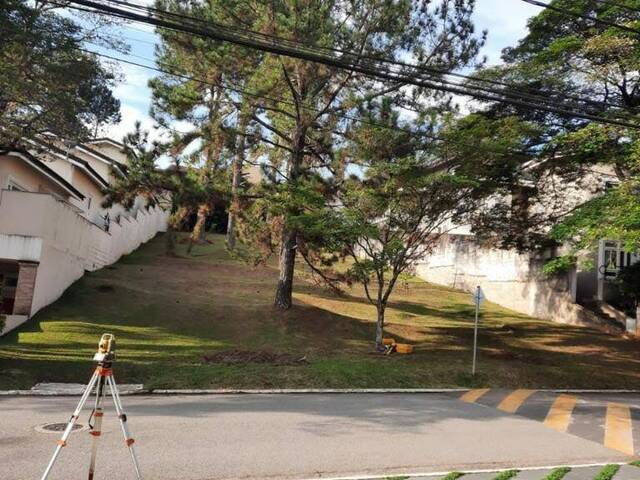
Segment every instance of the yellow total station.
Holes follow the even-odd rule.
[[[99,362],[110,361],[115,360],[115,350],[116,346],[115,337],[113,334],[106,333],[101,336],[98,347],[98,352],[94,356],[94,360]]]

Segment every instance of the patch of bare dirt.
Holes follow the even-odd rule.
[[[239,364],[255,363],[262,364],[271,364],[279,366],[292,366],[303,365],[308,363],[306,356],[284,353],[276,353],[264,351],[254,351],[234,349],[203,355],[203,363]]]

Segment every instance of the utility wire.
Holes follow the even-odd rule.
[[[280,97],[268,96],[264,94],[253,92],[247,90],[231,84],[227,81],[217,85],[211,82],[188,75],[170,71],[165,69],[142,64],[117,57],[82,48],[78,48],[78,50],[105,58],[111,60],[155,71],[163,74],[209,86],[221,88],[237,93],[264,100],[284,104],[295,107],[297,104],[289,100]],[[415,130],[408,129],[400,127],[395,127],[370,121],[359,117],[355,117],[347,114],[333,114],[338,118],[342,118],[358,122],[392,130],[416,134]],[[300,108],[312,111],[316,113],[322,113],[322,109],[305,105],[299,105]],[[435,140],[445,140],[442,138],[433,136],[426,132],[417,132]],[[148,58],[128,53],[126,55],[148,61],[155,61]],[[236,106],[237,108],[239,102],[226,102],[226,104]],[[262,107],[268,110],[270,107]],[[168,68],[175,68],[173,65]]]
[[[518,100],[524,99],[547,104],[557,108],[557,103],[553,100],[547,97],[552,92],[545,92],[545,97],[538,97],[526,94],[509,91],[498,91],[484,87],[475,85],[463,85],[453,83],[455,87],[502,95],[506,97]],[[119,5],[123,5],[129,8],[135,8],[149,12],[160,12],[166,16],[174,16],[191,21],[203,23],[201,20],[186,15],[169,12],[151,7],[145,7],[122,0],[107,0],[111,3]],[[297,42],[293,42],[269,35],[240,29],[234,29],[237,31],[249,32],[269,39],[281,42],[288,42],[296,47],[301,44]],[[579,101],[591,103],[605,109],[616,106],[624,108],[622,106],[573,97],[578,99]],[[321,49],[342,53],[342,54],[354,56],[355,54],[341,50],[322,47],[317,47]],[[205,26],[209,27],[213,23],[217,28],[229,31],[230,27],[212,22],[208,22]],[[391,61],[397,64],[411,68],[421,67],[415,65],[402,62]],[[619,118],[631,118],[627,112],[615,112]],[[447,85],[452,85],[443,79],[430,77],[430,79]],[[514,86],[506,83],[490,80],[487,82],[499,84],[513,88]],[[480,77],[472,77],[459,74],[454,74],[465,78],[482,81]],[[367,57],[376,61],[390,62],[390,60],[373,57]],[[452,73],[442,70],[438,70],[437,74],[451,75]],[[565,104],[561,107],[576,108],[581,108],[577,105],[569,105]],[[568,97],[572,97],[571,95],[564,95]]]
[[[596,17],[594,16],[571,11],[551,4],[542,2],[538,0],[521,0],[521,1],[566,15],[567,16],[589,20],[606,26],[613,27],[635,34],[640,35],[640,30]]]
[[[386,70],[377,71],[357,63],[346,61],[341,58],[292,48],[273,42],[269,42],[236,34],[232,32],[197,28],[191,25],[180,24],[163,19],[124,10],[88,0],[70,0],[70,2],[95,9],[97,13],[102,13],[106,15],[113,15],[135,21],[216,40],[229,42],[265,52],[291,57],[322,64],[404,84],[408,84],[444,92],[469,96],[492,102],[506,103],[534,110],[544,111],[564,116],[578,118],[632,128],[639,128],[639,124],[604,117],[591,113],[575,111],[563,106],[538,105],[522,100],[510,98],[503,92],[495,90],[490,93],[479,92],[469,87],[440,80],[440,84],[432,81],[414,78],[405,73]]]
[[[309,49],[322,50],[345,55],[357,56],[358,61],[364,59],[370,62],[380,62],[414,70],[429,75],[431,80],[443,81],[440,76],[450,76],[460,78],[468,81],[500,86],[512,89],[522,89],[523,87],[497,80],[475,75],[467,75],[442,69],[415,64],[392,59],[362,54],[356,54],[340,49],[306,44],[302,42],[294,41],[273,35],[237,27],[231,27],[218,22],[204,21],[192,16],[175,12],[171,12],[149,6],[138,5],[124,0],[107,0],[111,3],[128,7],[145,10],[151,14],[158,14],[176,18],[209,27],[214,26],[219,29],[231,29],[246,35],[256,35],[271,41],[275,41],[295,47],[302,47]],[[532,94],[515,91],[503,91],[502,94],[510,97],[536,101],[552,105],[557,102],[548,96],[560,96],[588,104],[602,109],[613,108],[625,109],[624,105],[593,100],[562,92],[544,91],[537,90],[537,92]],[[462,86],[492,93],[496,92],[492,89],[487,89],[481,86],[467,84]],[[525,85],[524,89],[530,92],[535,90]],[[623,117],[628,117],[625,112],[616,112]],[[582,108],[578,104],[568,106]]]
[[[563,95],[569,98],[573,98],[579,101],[587,102],[604,109],[611,107],[624,108],[621,104],[609,103],[585,99],[560,92],[555,92],[551,91],[545,93],[548,95]],[[157,42],[148,41],[119,34],[108,35],[107,33],[102,36],[109,37],[115,40],[120,40],[124,39],[133,42],[140,42],[153,45],[157,45]],[[417,113],[421,113],[420,111],[403,104],[396,104],[396,107]],[[518,88],[517,86],[503,82],[491,80],[485,80],[489,83],[503,85],[512,88]],[[553,100],[526,95],[533,100],[541,100],[549,102]],[[155,60],[144,57],[140,57],[136,55],[128,54],[134,57],[138,57],[145,60],[153,62]],[[133,29],[133,30],[146,33],[152,33],[141,29]],[[132,28],[129,24],[125,27],[120,28]],[[626,115],[626,118],[635,118],[629,115]],[[97,46],[103,47],[103,45],[95,44]]]
[[[138,67],[147,69],[178,78],[209,86],[218,87],[234,92],[252,97],[293,106],[297,106],[294,102],[279,97],[275,97],[248,91],[244,89],[227,84],[215,85],[208,81],[191,76],[169,71],[162,68],[151,66],[109,55],[86,49],[78,48],[81,51],[111,60]],[[388,125],[347,114],[335,114],[336,117],[345,119],[385,129],[407,133],[415,135],[421,135],[436,141],[446,142],[451,140],[423,131],[416,131],[411,129]],[[522,155],[527,153],[523,151],[511,150],[486,149],[489,151],[504,155],[508,154],[515,155]],[[300,108],[320,113],[320,109],[312,107],[303,104]],[[463,142],[458,142],[460,145],[477,148],[478,144],[471,144]],[[162,126],[177,133],[184,134],[189,132],[183,132],[164,126]],[[225,102],[225,104],[231,105],[237,107],[239,102]],[[153,60],[131,54],[126,55],[144,59],[148,61]]]
[[[555,94],[593,105],[603,109],[612,108],[624,109],[624,105],[596,101],[558,92],[541,92],[544,96],[537,96],[519,92],[489,89],[485,87],[475,85],[453,84],[457,86],[494,94],[498,93],[506,97],[544,103],[557,108],[558,103],[547,96]],[[475,76],[470,76],[444,70],[440,70],[402,62],[365,55],[361,57],[411,68],[415,68],[428,71],[438,75],[450,75],[475,81],[479,81],[511,88],[520,88],[514,85],[507,83]],[[221,29],[230,30],[229,26],[214,22],[205,23],[201,20],[191,16],[163,10],[152,7],[138,5],[122,0],[106,0],[110,3],[146,11],[150,13],[160,13],[166,16],[171,16],[202,24],[208,27],[213,25]],[[244,29],[236,29],[234,30],[254,35],[258,35],[265,38],[296,46],[302,45],[298,42],[295,42],[271,35]],[[312,47],[327,51],[338,52],[342,54],[354,55],[353,53],[338,49],[323,47]],[[627,112],[616,111],[616,117],[626,119],[635,119]],[[581,108],[581,106],[564,103],[561,107],[576,108]],[[446,84],[452,84],[442,79],[430,77],[430,79]]]

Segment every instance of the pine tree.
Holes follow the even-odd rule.
[[[264,115],[253,116],[267,140],[264,145],[267,158],[265,172],[270,181],[262,204],[266,204],[276,237],[269,244],[278,246],[279,276],[274,302],[277,308],[286,309],[291,306],[296,256],[299,251],[308,263],[312,256],[306,254],[314,245],[299,226],[309,224],[315,217],[314,206],[323,203],[318,196],[331,199],[340,187],[345,166],[335,154],[337,146],[343,141],[340,133],[349,123],[341,114],[357,111],[359,105],[383,95],[395,95],[397,101],[410,104],[433,93],[417,89],[408,94],[399,83],[380,82],[351,71],[332,68],[301,60],[265,54],[255,75],[273,99],[263,101]],[[358,62],[367,57],[410,58],[419,64],[449,70],[473,63],[482,41],[474,36],[471,18],[474,1],[441,1],[434,8],[428,1],[398,1],[390,2],[368,1],[341,2],[312,0],[296,1],[283,0],[266,4],[254,2],[255,26],[263,32],[275,37],[336,51],[354,52]]]
[[[114,74],[101,65],[95,56],[83,50],[87,41],[118,48],[122,47],[120,43],[102,34],[104,29],[97,28],[86,31],[73,19],[56,13],[56,9],[46,2],[31,2],[23,0],[7,0],[0,3],[0,108],[0,145],[13,147],[20,146],[24,139],[49,133],[65,139],[80,141],[85,140],[93,134],[100,125],[120,121],[120,102],[113,97]]]

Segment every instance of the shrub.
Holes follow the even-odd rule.
[[[624,268],[620,271],[616,281],[620,292],[623,298],[631,304],[631,310],[637,310],[640,305],[640,262]]]
[[[547,276],[559,275],[560,274],[565,273],[575,266],[577,260],[575,256],[569,255],[554,258],[550,260],[545,263],[543,269],[543,273]]]

